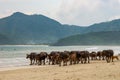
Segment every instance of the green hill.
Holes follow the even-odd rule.
[[[13,42],[6,36],[2,34],[0,34],[0,44],[9,44]]]
[[[58,40],[58,42],[53,45],[57,46],[61,46],[76,45],[120,45],[120,36],[119,38],[120,34],[120,31],[110,31],[106,32],[96,32],[83,34],[77,35],[72,36]]]
[[[15,13],[10,16],[0,19],[0,34],[3,34],[7,36],[12,40],[12,44],[41,44],[48,43],[48,44],[56,42],[58,39],[69,36],[75,34],[81,33],[81,27],[71,26],[67,25],[63,25],[60,23],[52,19],[42,15],[27,15],[23,13],[17,12]],[[70,33],[71,32],[73,33]],[[6,40],[7,42],[7,39]],[[10,43],[11,45],[11,42]]]
[[[101,31],[120,31],[120,19],[118,19],[106,22],[99,23],[84,27],[82,26],[68,25],[64,25],[55,20],[50,18],[43,15],[35,15],[37,14],[31,15],[27,15],[23,13],[19,12],[17,12],[7,17],[3,18],[0,19],[0,34],[5,37],[1,37],[0,44],[53,44],[57,42],[60,39],[70,36],[79,34],[83,35],[82,34],[94,32],[100,32],[101,34]],[[7,39],[3,38],[6,37],[7,37]],[[87,36],[86,38],[88,39]],[[85,44],[84,41],[83,43]],[[90,33],[89,35],[91,35]],[[87,42],[86,44],[88,44]]]

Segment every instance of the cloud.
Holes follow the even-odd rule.
[[[109,21],[117,19],[120,19],[120,15],[115,15],[117,16],[113,16],[109,18]]]
[[[0,13],[0,17],[5,17],[11,15],[14,11],[7,9],[5,10]]]
[[[109,20],[110,17],[120,14],[120,0],[62,0],[62,2],[58,12],[57,11],[58,20],[61,21],[61,22],[66,24],[67,23],[79,25],[89,25],[91,24],[100,22]]]
[[[56,0],[0,0],[0,11],[1,9],[0,13],[0,17],[4,17],[8,15],[12,15],[11,14],[12,11],[12,13],[15,12],[21,12],[29,14],[42,14],[52,18],[56,18],[56,16],[55,15],[58,9],[58,7],[61,1],[59,0],[60,1]],[[11,12],[7,12],[5,11],[9,11],[7,10],[11,11]]]

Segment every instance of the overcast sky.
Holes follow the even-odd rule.
[[[120,0],[0,0],[0,18],[11,15],[12,13],[17,12],[22,12],[28,14],[41,14],[47,16],[56,20],[62,23],[63,24],[67,24],[78,25],[85,26],[90,25],[96,23],[107,21],[120,18]]]

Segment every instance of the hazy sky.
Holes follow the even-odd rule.
[[[14,12],[22,12],[28,14],[41,14],[47,16],[56,20],[62,23],[63,24],[83,25],[90,25],[94,23],[97,23],[107,21],[114,19],[120,18],[120,0],[0,0],[0,18],[10,15]]]

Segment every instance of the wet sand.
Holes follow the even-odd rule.
[[[5,68],[0,69],[0,80],[120,80],[120,61],[115,60],[114,62],[108,63],[105,61],[101,61],[97,60],[95,61],[91,61],[91,63],[89,64],[80,64],[64,66],[59,67],[58,65],[50,65],[42,66],[44,65],[40,66],[31,66],[21,67]],[[119,58],[120,60],[120,57]]]

